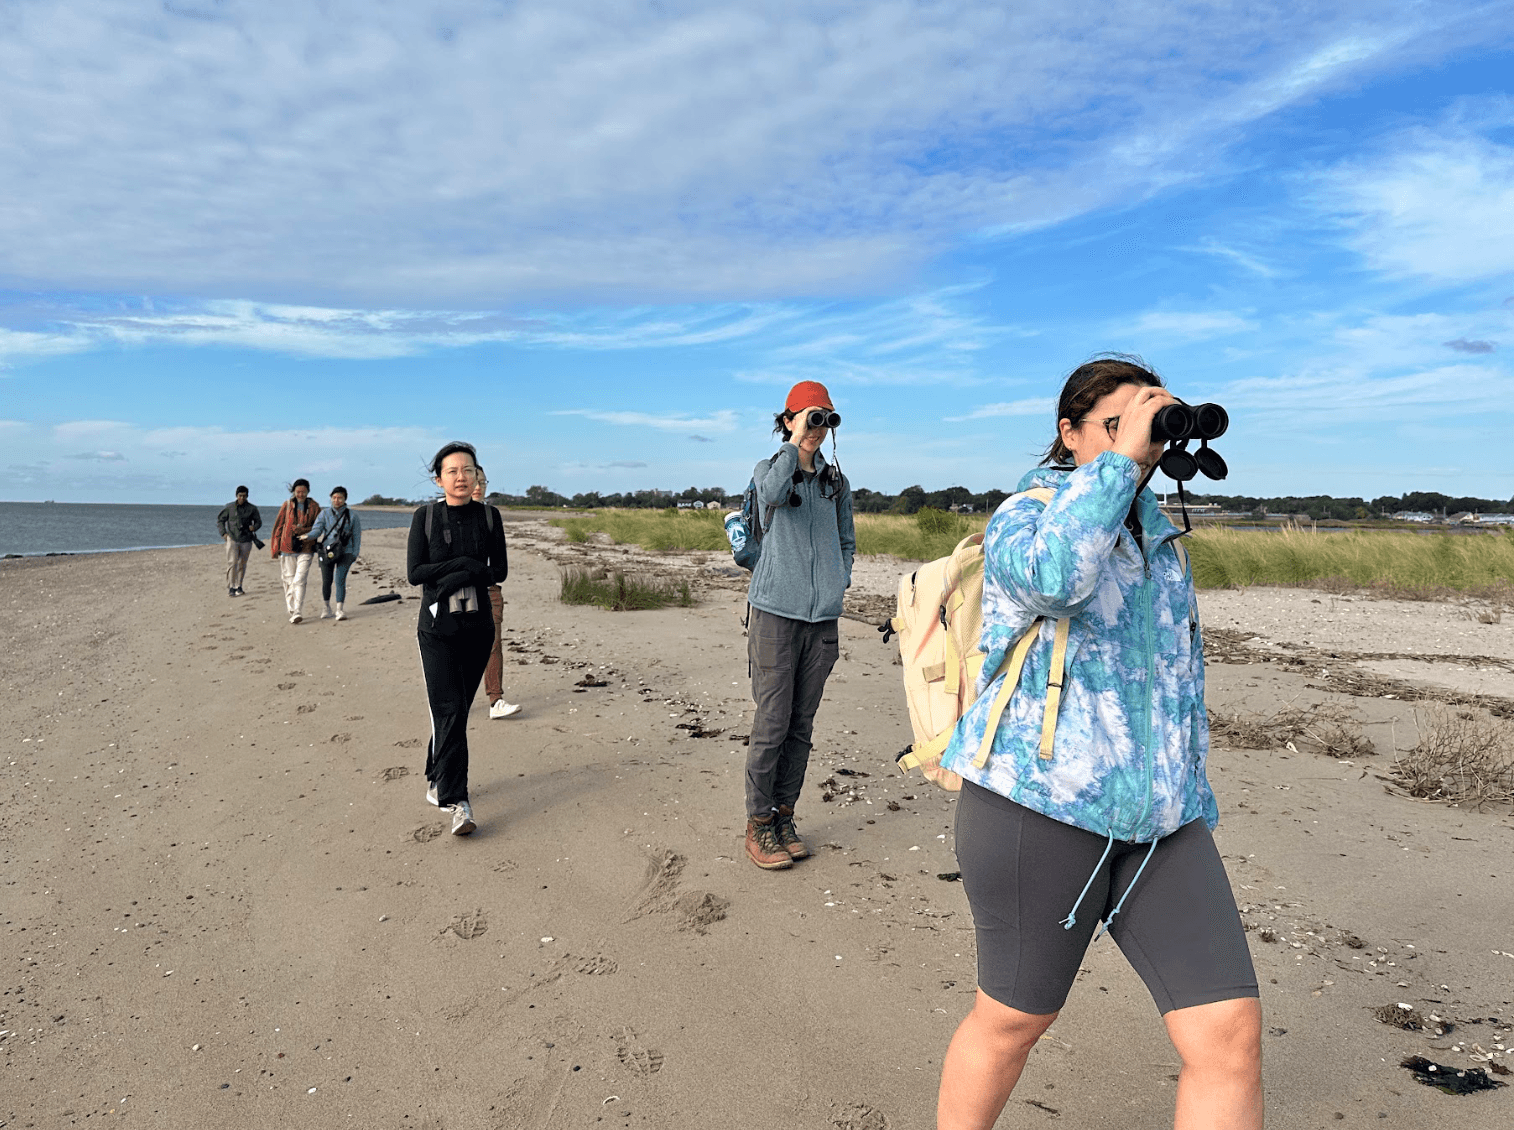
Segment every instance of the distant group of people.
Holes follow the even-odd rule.
[[[1208,745],[1201,639],[1192,576],[1173,544],[1181,534],[1161,513],[1146,483],[1164,447],[1151,439],[1153,416],[1175,400],[1145,363],[1118,355],[1090,361],[1069,375],[1058,398],[1056,435],[1041,462],[992,516],[983,539],[982,675],[939,763],[962,778],[955,846],[977,934],[978,993],[943,1059],[937,1130],[989,1130],[1001,1112],[1035,1043],[1059,1014],[1100,922],[1148,985],[1183,1064],[1177,1092],[1177,1126],[1256,1130],[1262,1125],[1259,992],[1242,924],[1212,834],[1219,813],[1205,773]],[[755,708],[745,766],[746,854],[764,871],[786,870],[811,853],[795,826],[817,710],[839,651],[838,623],[856,549],[850,484],[820,445],[841,421],[826,387],[810,380],[793,386],[773,425],[783,444],[753,472],[761,548],[749,586],[748,654]],[[499,692],[501,584],[509,572],[500,514],[483,502],[485,480],[472,445],[450,442],[429,464],[442,498],[415,511],[407,545],[407,579],[424,590],[416,632],[433,728],[425,765],[427,802],[450,811],[454,835],[476,829],[468,791],[467,719],[481,678],[487,682],[493,718],[516,712]],[[345,490],[326,513],[308,501],[308,483],[299,479],[276,519],[272,551],[280,560],[291,621],[297,623],[312,548],[343,530],[357,555],[357,516],[344,517]],[[238,595],[257,512],[242,489],[222,514],[231,595]],[[323,561],[324,596],[334,580],[340,617],[346,568]],[[1002,696],[1013,648],[1024,673]]]
[[[309,480],[298,478],[290,486],[291,496],[280,506],[272,532],[271,556],[278,562],[289,623],[301,624],[311,563],[318,560],[322,579],[322,619],[345,620],[346,579],[360,553],[362,536],[361,517],[347,506],[348,492],[342,485],[332,488],[329,508],[324,510],[310,498]],[[245,596],[244,583],[247,562],[254,546],[264,547],[256,534],[263,524],[259,509],[249,501],[248,487],[237,486],[234,501],[222,509],[217,518],[218,531],[226,543],[228,596]]]

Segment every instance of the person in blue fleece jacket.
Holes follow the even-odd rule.
[[[754,471],[759,519],[763,525],[762,550],[749,583],[748,645],[755,709],[746,762],[747,855],[757,866],[769,870],[785,869],[811,854],[796,830],[794,817],[812,744],[813,722],[830,672],[839,655],[839,624],[844,592],[850,584],[855,542],[850,485],[838,467],[826,462],[819,449],[830,427],[809,425],[811,411],[834,414],[830,395],[822,384],[806,380],[792,387],[773,429],[786,440],[774,457],[759,462]]]

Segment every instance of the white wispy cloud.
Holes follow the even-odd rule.
[[[1240,126],[1411,56],[1486,37],[1498,17],[1400,0],[1284,2],[1238,12],[1232,4],[1158,6],[976,1],[631,0],[612,9],[588,0],[528,0],[508,5],[271,0],[144,6],[132,0],[103,0],[87,5],[10,5],[0,43],[0,98],[8,109],[0,146],[10,205],[0,215],[3,278],[18,289],[250,297],[331,307],[496,306],[523,296],[757,298],[881,286],[971,230],[1024,230],[1210,174]]]
[[[1344,162],[1320,174],[1315,196],[1320,206],[1348,230],[1349,243],[1377,270],[1449,283],[1465,282],[1514,273],[1514,146],[1496,138],[1514,128],[1514,100],[1503,99],[1474,104],[1432,126],[1416,127],[1385,138],[1375,156]]]
[[[727,433],[734,431],[737,424],[737,413],[731,410],[720,410],[703,417],[672,416],[633,411],[611,411],[592,409],[563,409],[549,414],[559,416],[577,416],[604,423],[620,426],[650,428],[655,430],[684,432],[696,429]]]
[[[1228,311],[1185,311],[1155,310],[1143,314],[1132,322],[1118,328],[1115,332],[1117,337],[1138,339],[1148,337],[1192,341],[1232,335],[1256,329],[1256,321]]]
[[[27,496],[43,490],[47,497],[88,499],[101,497],[182,500],[230,491],[237,482],[248,481],[262,498],[282,494],[283,484],[298,476],[323,477],[316,490],[329,489],[340,475],[360,497],[372,492],[423,494],[430,488],[423,465],[446,438],[434,430],[417,427],[353,427],[275,428],[248,430],[198,426],[149,427],[123,421],[92,419],[46,424],[21,421],[5,426],[7,467],[0,469],[0,493]],[[493,453],[486,448],[480,452],[487,460]]]
[[[1056,402],[1054,398],[1028,398],[1007,402],[994,403],[983,405],[963,415],[942,417],[945,422],[961,422],[971,420],[991,418],[1048,415],[1054,411]]]

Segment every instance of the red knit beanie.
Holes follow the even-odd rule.
[[[817,406],[835,410],[830,395],[823,384],[813,381],[803,381],[794,385],[788,393],[785,406],[786,412],[796,413],[808,407]]]

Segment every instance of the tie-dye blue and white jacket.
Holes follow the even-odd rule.
[[[1040,468],[1023,476],[1017,491],[1046,486],[1057,491],[1048,503],[1016,496],[1002,504],[986,527],[982,649],[986,654],[977,700],[960,721],[941,763],[964,778],[1056,820],[1124,841],[1153,842],[1200,816],[1213,828],[1219,815],[1205,772],[1208,744],[1201,637],[1193,586],[1170,542],[1179,532],[1161,512],[1149,488],[1138,500],[1145,556],[1123,525],[1139,479],[1139,467],[1125,456],[1108,451],[1073,471]],[[1038,616],[1044,618],[983,770],[970,764],[982,741],[990,707],[1004,676],[993,677],[1005,654]],[[1071,615],[1063,697],[1050,761],[1038,757],[1055,620]]]

